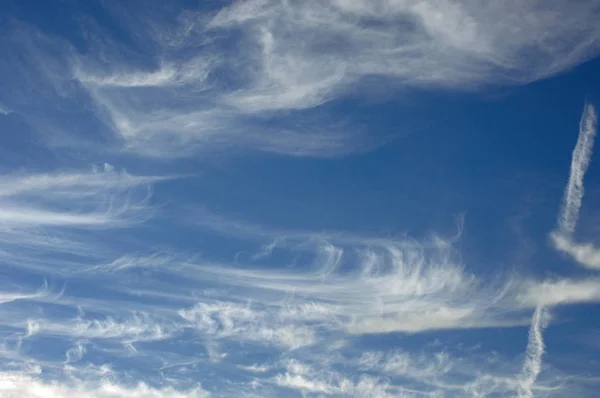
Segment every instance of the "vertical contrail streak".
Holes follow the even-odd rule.
[[[594,142],[597,130],[597,117],[594,105],[586,104],[581,118],[579,136],[572,157],[570,173],[564,196],[562,207],[559,213],[557,227],[551,234],[552,243],[555,249],[568,254],[581,265],[593,269],[600,269],[600,249],[595,247],[592,243],[581,243],[574,240],[573,235],[576,229],[584,192],[584,177],[591,160]]]
[[[578,139],[573,153],[569,179],[565,191],[562,209],[559,215],[558,224],[558,231],[562,236],[571,236],[575,230],[584,193],[584,189],[583,180],[591,159],[596,131],[596,111],[593,105],[586,103],[580,123],[580,130]]]
[[[542,333],[547,321],[547,315],[545,307],[540,304],[536,309],[533,316],[528,338],[528,342],[526,352],[526,357],[523,366],[520,383],[519,394],[519,398],[532,398],[533,394],[532,389],[538,376],[541,371],[542,363],[542,358],[545,348]]]

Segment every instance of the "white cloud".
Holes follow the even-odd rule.
[[[399,86],[420,87],[442,86],[463,89],[481,84],[531,81],[563,70],[598,52],[597,46],[586,41],[585,37],[598,37],[597,28],[575,29],[565,21],[580,21],[588,17],[584,13],[597,11],[592,7],[568,8],[558,2],[545,3],[544,10],[533,4],[511,2],[501,7],[470,1],[457,2],[399,1],[335,1],[329,2],[307,1],[299,3],[257,0],[249,2],[239,2],[219,13],[209,26],[227,29],[236,28],[245,33],[246,56],[257,71],[251,75],[252,83],[226,97],[230,103],[246,112],[313,107],[336,97],[365,78],[379,77]],[[565,37],[581,42],[581,46],[571,47]],[[524,53],[536,53],[536,57],[524,57]],[[565,16],[565,20],[558,19],[557,15]]]
[[[596,112],[594,106],[586,103],[580,124],[580,130],[576,146],[573,152],[572,160],[569,179],[565,189],[565,193],[563,207],[559,216],[558,225],[558,232],[564,235],[570,236],[575,230],[584,193],[584,176],[590,164],[596,131]]]
[[[306,364],[291,359],[286,365],[286,372],[276,375],[273,382],[278,386],[306,393],[354,397],[378,397],[382,398],[403,396],[396,394],[397,387],[390,387],[388,383],[376,377],[365,375],[359,377],[355,380],[351,378],[346,377],[339,373],[330,371],[326,372],[317,370]]]
[[[400,312],[398,315],[392,315],[388,317],[367,317],[361,318],[355,323],[351,323],[348,328],[349,332],[357,334],[382,333],[402,332],[413,333],[431,330],[456,329],[459,328],[473,328],[478,326],[472,323],[471,318],[473,314],[473,308],[450,308],[441,306],[441,308],[430,309],[405,313]],[[485,326],[492,327],[494,323],[490,323]]]
[[[364,353],[360,359],[360,364],[364,369],[371,370],[379,370],[389,374],[401,376],[420,381],[431,380],[441,377],[451,371],[455,364],[448,354],[440,352],[432,356],[423,355],[419,356],[412,355],[407,352],[392,352],[385,355],[378,352],[370,352]]]
[[[33,347],[50,338],[63,346],[63,355],[57,363],[39,362],[44,373],[61,366],[77,377],[96,355],[125,358],[132,366],[113,371],[115,377],[128,373],[128,379],[144,382],[160,380],[163,386],[175,381],[180,394],[191,380],[198,380],[197,372],[210,372],[212,382],[229,386],[224,395],[274,397],[295,391],[304,395],[379,397],[460,395],[478,397],[500,394],[516,395],[526,383],[515,360],[492,355],[489,363],[486,353],[457,357],[439,345],[436,352],[418,352],[418,348],[402,345],[408,351],[377,351],[379,346],[357,344],[368,333],[401,333],[406,339],[412,334],[441,329],[470,329],[478,327],[504,327],[524,324],[523,312],[536,306],[596,301],[600,298],[600,285],[592,281],[518,282],[490,283],[465,271],[451,242],[438,237],[429,242],[364,239],[333,234],[306,242],[293,234],[295,243],[278,247],[281,253],[311,255],[306,265],[281,271],[267,266],[236,264],[208,265],[198,258],[179,262],[182,256],[171,255],[125,256],[104,265],[114,271],[145,269],[155,266],[152,274],[121,283],[127,272],[83,272],[80,277],[105,278],[111,288],[122,288],[115,298],[110,294],[101,299],[63,297],[47,306],[39,300],[40,314],[34,317],[20,306],[2,312],[3,325],[14,330],[12,340],[19,339],[19,349],[1,355],[22,367],[39,360]],[[563,386],[552,378],[554,370],[550,364],[531,383],[532,392],[553,391]],[[50,372],[51,386],[69,385],[70,381]],[[56,315],[84,307],[75,318]],[[234,372],[240,381],[225,379],[229,371]],[[268,252],[252,261],[270,261]],[[96,393],[99,387],[87,388],[80,393]],[[261,239],[269,241],[273,237],[267,232]],[[153,368],[160,369],[160,374],[151,373]]]
[[[6,303],[12,302],[18,300],[34,300],[40,298],[45,297],[49,295],[49,293],[47,289],[47,285],[45,285],[44,288],[34,293],[12,292],[0,291],[0,305]]]
[[[117,272],[139,268],[143,268],[147,269],[163,267],[176,267],[177,257],[166,253],[153,253],[149,255],[140,255],[128,254],[121,256],[110,263],[93,266],[89,268],[89,271],[108,272]]]
[[[271,369],[267,366],[263,365],[253,364],[254,365],[244,366],[239,366],[237,367],[248,372],[255,373],[264,373],[269,371]]]
[[[86,24],[85,42],[89,49],[85,54],[75,51],[70,44],[40,34],[20,24],[10,36],[26,56],[14,59],[18,84],[26,86],[25,94],[40,94],[39,101],[68,101],[69,97],[92,98],[99,121],[113,132],[126,151],[161,157],[179,157],[214,148],[249,148],[295,156],[336,156],[373,148],[377,141],[355,127],[327,117],[315,107],[375,85],[396,89],[432,88],[471,89],[492,84],[522,84],[560,73],[594,56],[599,50],[600,29],[594,23],[600,11],[590,2],[567,6],[558,0],[535,3],[512,1],[501,6],[473,1],[389,1],[343,0],[290,2],[277,0],[251,0],[235,2],[211,13],[184,10],[174,19],[164,16],[161,8],[150,10],[106,5],[137,45],[145,49],[142,54],[126,43],[113,41],[99,25]],[[16,114],[29,115],[31,123],[55,127],[48,141],[59,146],[69,145],[68,126],[43,116],[22,101],[14,104]],[[82,85],[74,88],[70,78],[74,78]]]
[[[103,319],[99,317],[96,319],[86,319],[78,318],[67,320],[56,321],[49,319],[36,319],[37,326],[36,330],[36,334],[40,335],[55,336],[62,336],[71,339],[102,340],[107,339],[126,344],[131,344],[139,342],[161,340],[168,338],[178,330],[177,325],[141,312],[132,314],[129,318],[117,319],[109,316]]]
[[[83,342],[77,342],[74,347],[68,350],[67,351],[65,355],[66,356],[65,363],[77,362],[78,361],[82,359],[84,354],[86,350],[84,345]]]
[[[196,249],[196,236],[178,230],[166,217],[147,229],[115,230],[147,221],[153,213],[150,186],[165,178],[133,175],[104,163],[86,172],[11,173],[0,178],[0,263],[10,271],[49,276],[67,284],[54,298],[49,289],[17,288],[2,280],[0,299],[0,395],[9,397],[196,398],[210,395],[194,383],[207,381],[216,396],[286,396],[294,392],[301,395],[371,397],[531,395],[561,391],[551,364],[542,365],[545,306],[600,302],[600,281],[568,279],[521,281],[521,276],[477,274],[473,270],[489,270],[489,264],[465,265],[455,243],[459,237],[416,240],[403,236],[383,238],[336,232],[280,230],[214,217],[199,218],[200,211],[185,213],[189,222],[217,234],[259,244],[248,256],[211,262],[206,258],[163,247],[165,234],[176,241],[179,233]],[[498,5],[478,1],[252,0],[237,2],[208,14],[177,10],[173,19],[165,15],[169,7],[153,9],[163,15],[107,3],[113,23],[128,22],[129,43],[117,43],[90,17],[81,38],[87,51],[75,51],[69,43],[17,23],[1,44],[11,42],[6,93],[15,93],[5,109],[44,131],[44,141],[55,149],[66,145],[85,155],[118,148],[110,157],[137,154],[167,158],[250,148],[285,155],[330,157],[370,149],[377,143],[349,121],[337,121],[325,104],[383,86],[395,92],[422,89],[474,90],[489,85],[522,84],[563,72],[598,53],[600,30],[596,22],[600,10],[590,3],[572,4],[551,0],[543,3],[510,1]],[[527,311],[537,308],[531,325],[525,363],[490,352],[460,356],[440,344],[438,352],[426,352],[413,342],[432,331],[523,326]],[[589,164],[595,131],[595,110],[587,104],[573,162],[555,245],[586,266],[599,267],[595,246],[566,239],[574,232],[583,196],[583,176]],[[392,337],[404,351],[380,343]],[[126,161],[139,162],[141,158],[126,156]]]
[[[534,384],[542,369],[542,358],[545,348],[542,333],[548,321],[548,315],[544,306],[540,305],[536,309],[534,313],[528,339],[525,361],[523,367],[521,385],[519,392],[519,397],[524,398],[532,398]]]
[[[551,242],[555,249],[572,257],[576,262],[585,267],[593,269],[600,269],[600,250],[591,243],[579,243],[573,237],[577,224],[584,194],[584,177],[591,160],[597,126],[597,119],[595,107],[586,103],[580,123],[580,130],[576,146],[573,152],[569,179],[565,191],[562,208],[559,214],[557,229],[550,234]]]
[[[190,309],[179,310],[179,315],[187,321],[192,323],[193,327],[204,337],[208,339],[234,339],[240,341],[253,341],[280,346],[291,350],[315,344],[316,339],[315,332],[312,327],[291,322],[279,322],[270,311],[268,307],[257,310],[252,309],[250,305],[237,304],[232,302],[216,302],[214,303],[199,303]]]
[[[125,225],[143,220],[149,216],[149,209],[146,203],[149,194],[148,187],[140,200],[134,201],[130,194],[133,188],[146,186],[161,179],[156,177],[137,177],[124,172],[115,172],[110,165],[104,165],[102,170],[95,170],[85,173],[67,173],[20,175],[4,175],[0,184],[0,197],[2,230],[7,230],[32,227],[57,226],[102,227]]]
[[[131,386],[120,385],[108,380],[103,380],[96,382],[75,381],[69,382],[49,382],[20,374],[1,372],[0,377],[0,394],[6,398],[19,398],[26,397],[30,398],[69,397],[94,398],[206,398],[210,395],[200,387],[178,392],[174,387],[154,388],[142,383]]]
[[[574,241],[571,237],[557,233],[552,233],[551,238],[555,249],[559,251],[567,254],[573,258],[576,262],[585,267],[596,270],[600,269],[600,248],[596,247],[593,243],[582,243]]]
[[[112,165],[106,163],[99,166],[93,166],[89,171],[82,173],[73,172],[67,173],[41,174],[15,174],[3,176],[0,192],[0,197],[10,197],[16,195],[31,195],[50,194],[57,197],[67,198],[81,196],[91,196],[100,194],[107,189],[125,190],[133,186],[153,183],[163,179],[159,177],[152,177],[134,176],[124,171],[117,172]]]
[[[209,73],[204,67],[197,68],[199,77],[191,86],[205,85],[211,74],[233,69],[243,80],[232,88],[219,87],[206,93],[217,98],[216,103],[208,103],[210,112],[179,112],[169,110],[162,119],[181,137],[194,141],[207,140],[209,130],[223,136],[217,125],[233,131],[236,126],[224,122],[243,115],[258,115],[312,108],[339,97],[366,78],[379,77],[401,86],[448,86],[461,89],[489,83],[528,82],[562,71],[592,56],[598,49],[592,40],[600,35],[600,31],[590,24],[588,28],[576,29],[571,21],[593,20],[594,7],[564,7],[556,1],[541,9],[535,5],[512,2],[501,7],[468,1],[460,3],[446,1],[433,3],[425,1],[399,2],[334,1],[325,3],[316,1],[290,2],[256,0],[239,2],[223,9],[205,26],[196,28],[202,36],[243,34],[236,57],[232,60],[212,48],[203,48],[217,60]],[[247,129],[248,143],[266,150],[301,155],[333,153],[351,145],[349,139],[327,132],[270,132],[268,136]],[[112,110],[113,120],[124,126],[143,118],[144,108],[131,109],[121,99],[127,92],[96,92],[103,104]],[[195,90],[183,90],[179,99],[192,92],[191,100],[206,104],[206,97]],[[567,37],[577,42],[579,46],[568,45]],[[524,52],[535,53],[536,57],[522,57]],[[306,145],[318,137],[313,149]],[[129,133],[117,126],[124,136]],[[130,109],[127,116],[120,110]],[[172,80],[163,82],[167,88]]]
[[[161,65],[156,71],[150,72],[137,72],[129,73],[125,72],[110,74],[105,77],[102,77],[90,74],[83,69],[75,69],[76,78],[87,85],[101,87],[112,87],[116,88],[120,87],[127,88],[178,86],[186,84],[196,84],[196,90],[201,90],[214,64],[218,60],[208,57],[198,57],[182,65]]]
[[[600,280],[596,279],[578,280],[560,279],[555,281],[537,282],[530,282],[526,284],[524,289],[517,295],[517,301],[524,305],[531,306],[539,306],[537,305],[551,306],[563,304],[574,304],[590,302],[600,302]]]
[[[503,367],[494,366],[489,356],[484,357],[473,353],[467,357],[455,357],[443,352],[432,353],[410,354],[402,352],[366,352],[357,360],[353,358],[344,358],[334,364],[308,363],[292,359],[283,364],[283,370],[274,377],[272,382],[278,386],[297,391],[307,395],[318,394],[325,396],[364,397],[439,397],[452,396],[471,397],[502,396],[515,396],[519,393],[520,383],[518,377],[512,372],[516,369],[505,358],[501,359]],[[545,380],[535,387],[536,392],[560,392],[560,388],[553,386]],[[334,365],[342,365],[338,369]]]
[[[201,266],[195,276],[199,281],[210,280],[231,288],[229,299],[251,297],[255,305],[267,305],[272,312],[278,309],[279,319],[312,322],[322,325],[327,329],[359,334],[400,332],[415,333],[430,330],[501,326],[522,324],[522,320],[511,315],[515,304],[510,295],[517,288],[509,284],[486,287],[473,275],[466,272],[461,265],[454,262],[452,245],[420,245],[415,242],[393,244],[385,241],[377,245],[373,241],[362,245],[337,244],[317,244],[315,250],[316,265],[310,272],[280,271],[264,268],[243,269],[224,266]],[[255,314],[247,313],[245,319],[253,318]]]
[[[104,242],[99,242],[99,235],[118,228],[132,227],[147,220],[153,215],[155,209],[150,202],[153,184],[162,181],[166,177],[146,176],[136,176],[123,171],[116,171],[112,165],[104,164],[82,172],[27,173],[23,172],[3,173],[0,183],[0,240],[2,244],[0,259],[7,265],[24,269],[44,271],[43,276],[61,273],[67,269],[71,272],[79,272],[90,265],[85,262],[102,261],[110,253],[110,249],[100,247]],[[56,255],[66,255],[72,257],[58,259]],[[40,256],[40,251],[53,255]]]

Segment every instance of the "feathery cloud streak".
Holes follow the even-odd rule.
[[[123,172],[114,171],[111,165],[104,165],[102,169],[96,169],[88,173],[38,174],[21,176],[15,175],[5,175],[0,186],[0,219],[4,228],[13,229],[25,228],[29,226],[71,226],[88,227],[119,226],[145,219],[148,210],[144,203],[147,199],[149,192],[136,202],[130,197],[129,192],[132,188],[150,184],[161,179],[154,177],[136,177]]]
[[[346,242],[340,246],[319,239],[316,244],[306,243],[288,247],[275,247],[274,251],[288,251],[293,257],[300,250],[315,254],[312,266],[280,271],[250,264],[246,266],[226,264],[215,265],[169,256],[126,257],[89,268],[78,276],[78,283],[87,283],[85,279],[106,280],[112,290],[100,301],[86,295],[70,299],[69,286],[61,297],[50,299],[22,295],[32,303],[13,301],[0,307],[4,327],[14,331],[10,339],[18,347],[7,352],[18,363],[39,363],[42,368],[80,372],[99,354],[127,358],[139,371],[138,380],[144,381],[159,368],[163,373],[155,380],[197,380],[208,387],[210,379],[197,375],[205,369],[235,369],[240,380],[231,387],[230,395],[241,396],[253,379],[257,396],[279,396],[289,391],[336,396],[354,396],[395,397],[460,392],[470,397],[495,392],[516,393],[522,384],[519,366],[514,366],[469,378],[457,368],[476,365],[471,361],[439,351],[422,354],[375,354],[370,360],[362,354],[378,346],[353,347],[365,336],[384,333],[402,333],[407,335],[443,329],[464,329],[525,325],[524,312],[537,306],[547,292],[536,284],[523,286],[510,282],[493,286],[466,272],[457,264],[454,249],[445,241],[430,245],[409,241],[391,245],[384,239],[378,246],[368,239],[364,247]],[[49,364],[36,357],[34,348],[50,338],[65,349],[65,363]],[[567,295],[553,299],[553,304],[600,301],[600,294],[576,298]],[[69,384],[40,385],[41,391],[63,388],[65,392],[75,388]],[[104,388],[85,379],[91,398]],[[544,378],[538,388],[558,388],[553,378]],[[125,383],[119,370],[111,381],[116,386]],[[129,390],[115,388],[114,397],[124,396]],[[350,375],[337,369],[342,364],[353,369]],[[140,267],[148,261],[150,273],[140,273]],[[32,317],[31,305],[45,309]],[[600,284],[588,283],[593,291],[600,292]],[[193,387],[183,382],[177,392]],[[534,317],[535,331],[539,330],[540,320]],[[576,281],[571,290],[582,291]],[[159,389],[159,385],[152,383],[148,390]],[[254,261],[269,261],[264,255]],[[319,356],[327,352],[327,361]]]
[[[77,171],[46,173],[5,173],[0,183],[0,260],[4,265],[17,269],[28,269],[47,272],[44,276],[76,272],[96,261],[101,263],[105,255],[112,250],[105,246],[115,230],[130,228],[147,220],[153,215],[154,208],[150,202],[153,184],[163,181],[166,177],[132,175],[124,171],[115,170],[112,165],[104,164],[83,172]],[[39,256],[48,252],[49,256]],[[35,284],[41,283],[42,277]]]
[[[369,138],[347,118],[324,116],[321,105],[382,84],[399,89],[431,88],[474,89],[485,85],[526,83],[562,72],[598,54],[600,30],[594,22],[600,13],[598,5],[587,1],[568,6],[558,0],[535,3],[510,1],[501,7],[474,1],[305,1],[253,0],[237,2],[209,12],[189,10],[175,13],[166,5],[153,10],[106,5],[129,41],[118,41],[90,17],[80,33],[88,49],[84,54],[58,38],[44,37],[46,47],[29,37],[37,33],[16,23],[12,37],[22,44],[18,52],[25,52],[25,56],[14,60],[29,72],[23,77],[26,93],[37,93],[44,87],[40,100],[92,99],[98,120],[111,129],[126,150],[158,157],[182,157],[207,148],[224,147],[231,149],[249,148],[295,156],[336,156],[372,148],[379,138]],[[6,99],[16,114],[36,114],[35,109]],[[69,132],[62,131],[49,140],[67,146]],[[46,119],[46,128],[57,123]]]

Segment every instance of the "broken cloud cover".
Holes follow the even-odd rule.
[[[0,397],[169,398],[248,397],[594,397],[600,381],[600,322],[599,169],[593,157],[600,89],[600,4],[596,1],[305,0],[195,1],[5,0],[0,5],[0,82]]]

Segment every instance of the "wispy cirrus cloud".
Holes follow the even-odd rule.
[[[291,320],[300,319],[327,322],[330,327],[340,328],[350,333],[363,334],[367,333],[412,332],[440,329],[483,326],[487,323],[480,318],[485,316],[484,306],[494,306],[495,299],[490,299],[491,291],[479,291],[477,279],[462,270],[461,265],[452,263],[451,249],[420,248],[412,241],[412,247],[399,246],[339,247],[325,241],[314,247],[316,261],[312,271],[300,273],[289,271],[284,272],[267,269],[245,269],[222,266],[200,266],[196,277],[200,280],[217,280],[224,286],[230,286],[240,297],[253,297],[253,303],[262,307],[268,303],[273,306],[279,301],[281,308],[278,317]],[[480,304],[484,307],[478,307],[477,294],[483,296]],[[495,320],[489,319],[489,325],[495,324]],[[484,295],[488,301],[484,304]]]
[[[484,256],[474,265],[461,256],[462,224],[455,236],[366,235],[356,232],[271,227],[222,217],[202,210],[202,191],[174,185],[162,192],[167,203],[156,220],[152,192],[168,177],[134,175],[105,164],[86,170],[3,173],[0,183],[0,267],[4,277],[0,282],[0,396],[79,396],[93,398],[150,397],[162,398],[319,396],[324,397],[562,396],[572,394],[586,376],[571,377],[558,361],[545,356],[544,332],[551,307],[600,302],[600,279],[548,278],[495,268],[495,260]],[[387,132],[359,123],[358,115],[339,110],[339,104],[367,99],[372,89],[401,93],[434,90],[476,91],[484,88],[525,84],[566,71],[600,53],[599,7],[592,2],[504,2],[501,6],[474,1],[306,1],[250,0],[199,10],[167,2],[146,7],[103,3],[93,15],[81,9],[73,19],[71,36],[14,18],[0,44],[7,56],[0,59],[1,104],[12,115],[2,121],[24,121],[36,128],[34,144],[67,155],[63,165],[78,157],[117,159],[145,170],[187,167],[193,155],[227,157],[238,151],[260,151],[295,157],[335,157],[373,149]],[[575,243],[574,236],[583,195],[583,177],[589,165],[595,132],[595,109],[587,104],[554,242],[557,248],[593,268],[596,258],[594,245]],[[497,335],[480,346],[481,337],[500,332],[523,337],[506,355]]]
[[[299,391],[304,394],[322,394],[328,396],[353,396],[370,395],[384,398],[398,396],[397,393],[404,389],[394,386],[390,386],[387,382],[380,380],[376,377],[365,375],[356,380],[344,376],[343,374],[335,372],[321,373],[309,365],[292,360],[287,363],[285,367],[285,372],[276,375],[273,382],[278,386],[286,389]]]
[[[201,380],[205,391],[212,391],[209,378],[192,376],[195,372],[218,368],[236,375],[226,394],[241,396],[278,396],[289,393],[331,396],[362,396],[385,397],[457,394],[470,395],[534,393],[550,395],[572,382],[562,381],[550,363],[539,373],[541,332],[547,321],[541,307],[600,301],[600,284],[593,280],[518,281],[509,275],[504,279],[491,280],[468,271],[452,241],[438,236],[422,243],[414,239],[380,239],[334,232],[285,231],[288,241],[275,229],[234,222],[233,226],[246,225],[241,231],[264,231],[256,237],[233,228],[229,238],[251,240],[260,256],[247,255],[247,262],[213,263],[197,256],[187,257],[169,251],[131,254],[85,268],[77,272],[77,285],[91,279],[107,281],[102,300],[82,295],[68,285],[60,298],[28,297],[23,301],[8,301],[0,307],[3,328],[13,331],[5,338],[15,347],[2,355],[17,364],[34,364],[54,372],[67,367],[77,374],[99,354],[125,358],[136,367],[137,380],[144,381],[149,374],[173,387],[173,393],[187,394],[190,380]],[[379,351],[376,345],[358,343],[368,336],[397,334],[411,336],[437,331],[523,326],[530,323],[526,313],[535,308],[524,366],[517,365],[518,358],[504,358],[498,363],[478,363],[478,356],[458,356],[444,346],[421,354],[410,351],[392,353]],[[65,351],[59,362],[47,362],[36,355],[35,347],[50,339]],[[138,388],[120,380],[120,369],[112,380],[116,397],[136,393]],[[269,264],[275,254],[280,261],[295,263],[300,253],[307,263],[274,270]],[[94,378],[81,380],[89,394],[100,394],[103,387]],[[150,381],[143,393],[167,394],[165,388]],[[56,382],[49,389],[63,387],[69,393],[74,386],[67,381]],[[222,221],[213,233],[223,236],[228,219],[217,218]],[[270,251],[265,251],[263,242],[276,242]],[[11,189],[21,194],[30,188]],[[211,222],[202,226],[210,231]]]
[[[104,340],[110,340],[124,344],[131,345],[138,342],[161,340],[168,338],[177,328],[165,321],[161,322],[150,315],[146,313],[141,312],[132,314],[123,320],[115,319],[109,316],[104,319],[87,319],[79,317],[72,319],[63,319],[60,323],[50,319],[46,320],[42,319],[35,320],[36,325],[35,330],[36,334],[43,334],[47,336],[62,336],[71,339]],[[32,321],[28,320],[28,324]]]
[[[130,41],[117,41],[93,17],[81,28],[84,44],[94,51],[80,52],[65,40],[46,36],[16,23],[12,25],[13,33],[21,43],[29,73],[22,77],[28,93],[44,87],[43,99],[63,101],[75,97],[94,104],[97,122],[94,130],[109,129],[120,144],[112,142],[113,147],[145,155],[170,158],[190,155],[208,148],[253,149],[293,156],[328,157],[369,150],[383,137],[371,137],[349,120],[325,115],[320,106],[373,86],[389,85],[395,89],[449,88],[462,90],[497,84],[521,84],[548,77],[567,70],[597,54],[600,31],[593,22],[600,12],[595,4],[587,2],[567,7],[560,1],[547,2],[543,5],[513,2],[501,7],[476,2],[384,1],[316,1],[296,2],[252,0],[237,2],[209,12],[186,9],[177,13],[164,4],[164,18],[134,7],[106,6]],[[68,146],[68,131],[55,134],[51,143]],[[49,43],[43,48],[29,38],[36,34]],[[28,107],[20,102],[14,112],[25,115]],[[56,120],[50,124],[64,131],[66,127]],[[44,48],[54,48],[52,55]]]
[[[345,396],[352,397],[367,396],[380,397],[463,396],[467,397],[502,396],[515,396],[519,394],[520,382],[518,372],[518,365],[505,358],[501,360],[493,354],[487,357],[477,352],[470,352],[463,355],[453,355],[443,351],[412,353],[398,351],[384,352],[370,351],[356,357],[333,360],[336,365],[346,365],[337,369],[331,362],[324,366],[318,362],[305,362],[290,360],[279,365],[279,370],[271,382],[290,391],[296,391],[306,394],[321,394],[325,396]],[[543,381],[532,388],[537,396],[552,396],[560,392],[563,385],[557,375],[545,376]],[[360,372],[345,372],[340,369],[354,367]]]
[[[562,35],[574,38],[594,37],[599,33],[593,28],[579,30],[556,18],[558,10],[568,13],[567,20],[585,20],[584,12],[598,12],[591,4],[567,10],[560,2],[548,3],[543,11],[538,5],[511,3],[502,8],[471,2],[438,2],[418,1],[402,2],[332,1],[325,4],[313,1],[298,3],[258,0],[238,3],[219,11],[208,27],[224,29],[236,28],[250,36],[246,56],[259,66],[254,75],[255,86],[235,93],[230,99],[234,104],[248,110],[315,106],[336,96],[349,85],[369,76],[378,76],[397,80],[404,86],[470,86],[489,83],[530,81],[549,75],[578,62],[597,51],[594,44],[582,42],[580,46],[574,47],[564,44]],[[539,63],[521,53],[528,49],[547,61]],[[535,15],[535,24],[525,24],[523,15]],[[544,43],[554,43],[551,48]]]
[[[187,321],[206,339],[228,339],[236,341],[253,341],[278,345],[286,348],[293,349],[311,345],[316,342],[316,332],[312,326],[292,322],[284,322],[271,318],[274,315],[267,310],[259,311],[253,310],[250,305],[243,305],[230,302],[218,302],[212,303],[202,302],[189,309],[183,309],[178,312],[181,317]]]
[[[79,283],[98,276],[110,282],[102,304],[85,296],[69,300],[69,286],[61,299],[34,301],[43,311],[35,318],[21,306],[1,308],[5,326],[14,331],[9,340],[18,347],[9,354],[15,363],[38,363],[43,370],[71,366],[76,375],[99,354],[125,358],[137,367],[141,382],[150,374],[168,384],[179,383],[173,393],[186,394],[191,379],[201,381],[205,391],[212,391],[211,380],[194,374],[217,368],[233,376],[225,396],[280,396],[284,394],[391,397],[410,396],[516,394],[520,391],[552,394],[565,386],[550,363],[540,375],[535,364],[541,357],[538,344],[546,317],[538,310],[546,305],[598,301],[597,284],[587,280],[588,293],[583,293],[584,283],[558,281],[551,286],[535,280],[523,285],[511,280],[493,283],[466,271],[450,242],[421,245],[413,239],[392,246],[389,240],[366,238],[364,246],[342,235],[328,234],[330,241],[319,239],[319,244],[303,244],[296,234],[296,243],[274,248],[274,252],[251,258],[252,263],[214,264],[199,259],[156,254],[137,258],[133,255],[87,269],[78,275]],[[396,334],[411,336],[433,331],[516,326],[530,323],[525,314],[536,307],[526,358],[527,377],[515,358],[503,358],[489,363],[472,353],[459,356],[451,348],[434,346],[423,353],[408,351],[389,352],[363,341],[367,336]],[[277,271],[267,265],[276,250],[294,256],[300,251],[313,254],[307,265]],[[65,349],[60,363],[44,363],[33,348],[50,338]],[[103,389],[92,378],[81,381],[94,395]],[[164,395],[165,388],[151,383],[144,392]],[[115,396],[136,392],[138,387],[115,388]],[[54,383],[71,392],[68,381]],[[120,383],[121,369],[111,383]],[[254,241],[258,251],[262,251],[260,240]],[[260,239],[270,241],[272,237],[267,234]]]
[[[117,171],[111,165],[105,164],[83,172],[78,171],[47,173],[12,173],[3,175],[0,185],[0,240],[3,244],[0,256],[6,264],[29,264],[34,268],[36,263],[41,262],[36,257],[36,250],[92,257],[92,247],[98,243],[86,239],[86,234],[105,231],[116,228],[124,228],[141,223],[153,215],[153,208],[149,202],[152,193],[151,185],[166,178],[149,176],[135,176],[123,171]],[[65,265],[71,260],[63,259]]]
[[[5,175],[0,186],[0,202],[2,206],[0,217],[4,228],[9,229],[50,226],[113,227],[142,220],[146,217],[149,209],[144,203],[149,196],[149,192],[136,203],[129,195],[129,191],[135,187],[146,186],[161,179],[156,177],[134,177],[125,172],[115,172],[111,166],[106,164],[100,169],[95,169],[86,173],[79,173],[16,175]]]
[[[0,291],[0,304],[12,302],[18,300],[25,300],[41,298],[48,295],[49,293],[47,289],[48,287],[46,283],[45,286],[41,289],[36,292],[29,293],[25,293],[21,291],[17,292],[17,291],[10,292],[6,291]]]
[[[600,34],[595,28],[575,29],[568,21],[585,19],[599,11],[592,6],[563,9],[559,2],[552,3],[543,11],[536,6],[513,3],[502,9],[469,2],[464,3],[415,1],[406,3],[390,2],[312,2],[248,1],[235,3],[220,10],[211,19],[189,14],[173,30],[185,33],[176,41],[163,34],[148,37],[163,51],[156,69],[148,72],[137,72],[120,59],[123,71],[104,71],[102,77],[95,76],[98,67],[79,66],[76,76],[90,91],[98,104],[108,111],[113,127],[133,149],[156,155],[159,144],[174,140],[178,148],[227,142],[290,155],[317,156],[361,150],[351,144],[359,139],[348,128],[316,126],[297,122],[307,118],[302,113],[351,92],[353,87],[373,78],[390,80],[399,87],[474,87],[487,84],[527,82],[552,75],[575,65],[598,51],[592,40]],[[237,43],[238,49],[235,54],[219,52],[217,43],[226,39]],[[177,59],[177,53],[189,48],[199,40],[209,43],[193,50],[198,56]],[[282,112],[297,113],[294,128],[276,115]],[[240,77],[232,82],[217,79],[226,71]],[[525,24],[523,16],[536,14],[536,24]],[[282,126],[274,130],[262,121],[274,120]],[[579,42],[579,46],[566,46],[565,36]],[[522,57],[523,52],[535,53],[539,63],[530,61],[535,57]],[[147,104],[141,97],[140,87],[146,88]],[[555,17],[567,14],[564,20]]]

